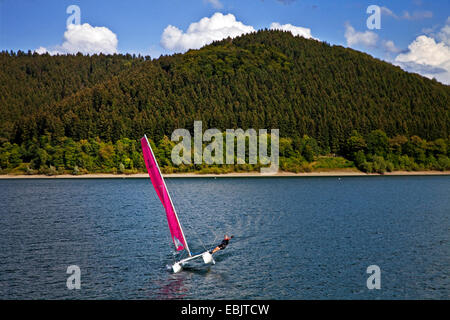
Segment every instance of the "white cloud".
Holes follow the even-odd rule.
[[[408,47],[408,52],[400,54],[395,58],[395,62],[408,71],[416,72],[430,78],[434,78],[446,84],[450,84],[450,49],[449,38],[450,24],[448,19],[447,24],[442,28],[438,38],[442,41],[438,42],[433,38],[428,36],[422,35],[416,38]]]
[[[378,39],[378,35],[375,33],[371,31],[359,32],[354,29],[349,23],[346,23],[346,27],[345,36],[347,43],[348,46],[352,46],[361,45],[368,47],[375,47],[377,43]]]
[[[93,27],[87,23],[78,25],[74,24],[68,25],[64,37],[65,40],[62,45],[49,49],[41,47],[34,51],[40,54],[47,52],[50,54],[75,54],[79,52],[86,54],[94,54],[98,53],[111,54],[117,53],[118,40],[116,34],[107,28],[105,27]]]
[[[381,13],[385,15],[393,17],[397,19],[398,17],[393,11],[386,7],[381,7]]]
[[[43,54],[48,53],[53,54],[53,53],[48,51],[46,48],[41,46],[42,47],[37,48],[39,49],[33,50],[38,54]]]
[[[223,8],[223,4],[219,1],[221,0],[204,0],[204,2],[210,3],[214,8],[219,9]]]
[[[450,46],[450,17],[448,17],[446,23],[446,24],[440,31],[437,35],[438,39],[445,43],[446,45]]]
[[[393,53],[399,53],[401,50],[396,47],[394,42],[391,40],[383,40],[382,43],[383,48],[388,52]]]
[[[404,11],[402,16],[400,17],[407,20],[420,20],[430,18],[434,17],[431,11],[416,11],[411,14],[407,11]]]
[[[379,43],[379,36],[375,32],[369,31],[361,32],[357,31],[348,23],[346,23],[346,27],[345,36],[348,46],[352,47],[357,46],[362,46],[372,48],[380,48],[389,53],[398,53],[402,50],[396,47],[395,43],[391,40],[381,40]]]
[[[237,20],[233,14],[224,15],[221,13],[215,13],[211,18],[205,17],[197,22],[191,23],[186,32],[184,32],[176,27],[171,25],[167,26],[164,31],[161,38],[161,45],[166,49],[182,52],[192,49],[197,49],[214,41],[223,39],[229,37],[233,38],[248,33],[256,31],[252,26],[248,26]]]
[[[396,59],[396,61],[401,62],[413,62],[421,64],[427,64],[435,66],[446,62],[450,60],[450,48],[442,42],[436,43],[435,39],[423,35],[416,38],[408,47],[409,51],[406,53],[399,54]]]
[[[242,22],[236,20],[235,16],[231,14],[222,15],[224,14],[217,12],[211,18],[205,17],[199,21],[190,24],[186,32],[172,25],[168,25],[163,32],[160,43],[163,48],[177,52],[184,52],[190,49],[197,49],[214,41],[223,39],[229,37],[233,38],[244,34],[256,31],[253,26],[243,24]],[[311,29],[287,24],[282,25],[277,22],[272,22],[269,28],[272,30],[280,30],[289,31],[295,36],[317,39],[311,36]]]
[[[413,20],[420,20],[424,19],[431,18],[433,17],[433,13],[430,11],[414,11],[411,15],[411,13],[407,11],[403,11],[403,14],[399,16],[399,15],[395,14],[393,11],[386,7],[381,7],[381,13],[387,16],[388,16],[392,17],[396,19]]]
[[[305,38],[313,38],[311,34],[311,29],[302,27],[295,26],[290,24],[286,24],[282,25],[276,22],[274,22],[270,25],[270,29],[274,30],[278,30],[289,31],[295,36],[301,36]]]

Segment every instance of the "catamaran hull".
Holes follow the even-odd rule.
[[[202,255],[203,260],[205,264],[215,263],[214,258],[213,260],[212,254],[207,251],[208,252],[204,252]]]
[[[177,273],[181,271],[182,269],[182,267],[180,263],[179,262],[175,263],[173,266],[172,264],[172,269],[174,273]]]
[[[215,262],[210,252],[206,251],[206,252],[180,260],[180,261],[173,264],[172,267],[173,272],[176,273],[180,272],[185,264],[189,263],[188,262],[196,259],[202,257],[204,264],[215,264]]]

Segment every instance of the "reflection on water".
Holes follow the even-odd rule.
[[[450,232],[450,178],[435,177],[268,178],[168,179],[168,184],[192,252],[201,252],[218,244],[225,233],[235,235],[228,247],[214,256],[217,264],[210,266],[196,263],[173,275],[167,268],[173,261],[171,242],[163,209],[148,179],[0,180],[0,299],[7,299],[240,299],[424,299],[449,298]],[[366,286],[366,267],[373,264],[379,265],[382,271],[382,289],[369,291]],[[67,266],[75,264],[81,268],[82,290],[66,290]]]
[[[155,297],[157,299],[165,300],[168,299],[181,299],[186,296],[187,289],[184,284],[184,279],[187,274],[183,274],[168,275],[167,279],[163,281],[162,280],[158,280],[151,284],[151,287],[155,287],[159,288]]]

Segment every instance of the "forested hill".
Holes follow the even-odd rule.
[[[135,65],[149,58],[138,57],[127,55],[103,55],[85,56],[81,54],[56,56],[34,54],[30,51],[26,53],[20,51],[16,53],[2,51],[0,57],[0,136],[14,141],[16,133],[21,130],[24,119],[39,121],[38,114],[44,110],[54,112],[53,106],[56,102],[113,77],[122,71],[131,69]]]
[[[292,35],[288,32],[263,30],[233,39],[226,39],[196,50],[152,60],[128,55],[101,56],[59,56],[1,53],[0,58],[0,141],[22,145],[31,141],[36,144],[43,135],[54,141],[67,136],[74,141],[93,139],[114,143],[124,138],[136,140],[145,133],[157,142],[165,135],[169,136],[175,128],[192,128],[194,120],[203,120],[203,128],[256,128],[280,128],[280,136],[298,140],[307,135],[315,139],[323,153],[332,152],[344,154],[349,137],[355,136],[355,130],[364,137],[376,128],[384,131],[388,137],[416,135],[428,141],[443,137],[448,144],[450,116],[450,87],[415,74],[408,73],[395,66],[354,50]],[[33,157],[24,155],[28,162]]]
[[[294,137],[306,134],[317,139],[321,145],[337,149],[355,128],[363,134],[375,129],[382,129],[390,136],[397,134],[416,135],[429,139],[448,136],[450,87],[414,74],[409,74],[396,67],[354,50],[293,36],[289,32],[261,31],[231,40],[224,40],[200,49],[141,63],[136,63],[118,77],[114,77],[139,59],[123,56],[97,56],[93,57],[73,56],[1,56],[1,102],[2,136],[17,143],[48,133],[80,139],[95,137],[115,141],[122,137],[137,138],[145,132],[150,136],[170,135],[174,128],[191,128],[194,120],[204,120],[204,127],[231,128],[279,128],[282,136]],[[5,122],[13,122],[4,127]]]

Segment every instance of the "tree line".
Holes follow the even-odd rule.
[[[424,170],[450,170],[449,152],[450,148],[449,141],[441,138],[431,141],[427,141],[417,136],[407,137],[400,135],[390,138],[382,130],[375,130],[364,136],[354,131],[344,144],[344,153],[340,155],[331,155],[318,144],[317,140],[306,135],[301,138],[280,138],[279,143],[280,169],[284,171],[297,172],[310,172],[315,170],[353,168],[369,173],[381,173],[399,170],[413,171]],[[141,150],[140,141],[126,138],[120,139],[115,142],[105,142],[98,138],[84,139],[77,141],[66,137],[54,139],[50,136],[43,136],[39,138],[20,145],[3,142],[0,146],[0,173],[44,174],[48,175],[67,174],[79,175],[90,173],[131,173],[146,172]],[[249,164],[247,147],[246,163],[230,165],[222,164],[188,164],[174,165],[171,160],[172,150],[176,143],[165,136],[161,140],[150,142],[163,173],[199,172],[204,173],[222,173],[259,170],[262,164]]]

